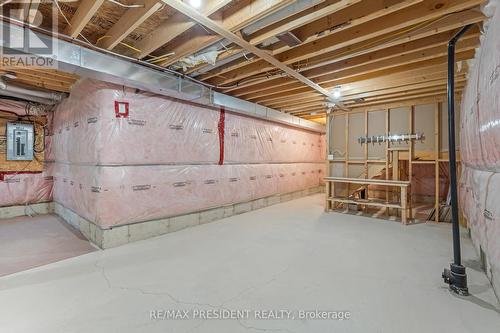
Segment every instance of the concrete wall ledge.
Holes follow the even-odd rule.
[[[46,214],[52,213],[54,208],[54,202],[44,202],[42,203],[35,203],[27,205],[8,206],[4,207],[0,207],[0,219],[14,218],[14,217],[35,215]]]
[[[65,221],[81,231],[84,236],[101,249],[111,248],[129,243],[154,237],[222,219],[228,217],[273,205],[324,191],[324,186],[318,186],[299,191],[285,194],[279,194],[246,202],[205,210],[184,215],[118,226],[107,229],[103,229],[92,222],[81,217],[74,212],[67,208],[57,202],[53,203],[54,213],[58,215]]]

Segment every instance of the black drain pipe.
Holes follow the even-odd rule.
[[[451,198],[452,227],[454,262],[450,264],[450,269],[444,269],[442,276],[444,280],[449,286],[452,291],[460,295],[468,296],[467,277],[465,268],[461,263],[460,233],[459,226],[457,186],[456,163],[455,126],[455,111],[454,107],[455,81],[455,46],[457,42],[474,24],[470,24],[463,27],[448,43],[448,84],[447,88],[448,110],[448,129],[449,151],[449,168],[450,176]]]

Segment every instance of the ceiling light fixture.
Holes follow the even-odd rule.
[[[202,0],[189,0],[189,4],[194,8],[200,8],[202,3]]]
[[[336,87],[332,90],[333,96],[335,99],[339,99],[341,96],[341,92],[340,87]]]

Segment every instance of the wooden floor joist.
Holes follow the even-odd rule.
[[[173,0],[139,0],[134,4],[115,2],[81,0],[61,5],[59,14],[60,30],[75,38],[85,38],[97,46],[183,72],[211,85],[217,91],[284,112],[308,118],[310,113],[324,113],[327,107],[326,98],[332,99],[332,89],[340,90],[342,97],[336,103],[353,109],[374,107],[380,103],[398,103],[410,99],[442,98],[446,75],[446,44],[459,28],[467,24],[477,24],[457,44],[457,59],[462,70],[457,76],[457,84],[462,84],[468,71],[465,61],[472,58],[479,43],[481,24],[486,18],[478,8],[486,0],[325,0],[299,4],[293,0],[202,0],[197,8],[192,7],[189,1]],[[70,75],[33,70],[20,69],[16,72],[20,83],[50,90],[69,92],[75,78]],[[214,50],[218,55],[212,64],[201,61],[195,62],[184,70],[179,60]],[[19,6],[23,21],[31,22],[31,8],[46,10],[50,4],[37,0]],[[281,38],[284,33],[294,37],[293,43]]]
[[[163,0],[165,3],[179,11],[223,37],[238,45],[274,66],[278,68],[307,86],[319,92],[327,97],[335,98],[330,91],[327,90],[310,80],[279,61],[267,52],[256,47],[230,31],[216,22],[197,12],[197,11],[178,0]]]

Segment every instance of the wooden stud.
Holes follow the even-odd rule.
[[[402,222],[405,226],[407,223],[407,216],[408,212],[407,203],[407,196],[408,188],[406,187],[401,187],[401,197],[400,199],[402,208],[401,210],[401,214]]]
[[[413,172],[413,168],[412,163],[413,165],[414,151],[414,140],[410,140],[409,142],[408,165],[408,175],[410,183],[411,184],[413,176],[412,174]],[[414,129],[415,107],[413,104],[410,108],[409,113],[409,132],[410,134],[414,134],[415,129]],[[413,219],[412,204],[412,193],[411,191],[412,187],[410,187],[410,191],[407,193],[409,202],[408,211],[410,220],[411,219]]]
[[[389,150],[389,143],[390,142],[386,141],[385,146],[385,151],[386,161],[385,165],[386,169],[386,180],[390,179],[389,178],[389,168],[390,158],[391,156]],[[385,135],[388,135],[390,131],[390,109],[388,108],[384,111],[386,112],[385,123]],[[389,192],[387,188],[386,189],[386,201],[389,201]],[[386,209],[386,215],[390,214],[389,213],[389,209],[387,207]]]
[[[331,130],[332,118],[332,114],[326,114],[326,134],[325,138],[326,144],[326,173],[327,177],[331,177],[331,168],[330,161],[329,157],[331,152],[330,148],[331,142],[331,136],[332,132]],[[329,187],[328,182],[325,182],[326,186],[326,195],[325,211],[330,211],[332,207],[331,206],[333,203],[328,198],[335,195],[335,190]]]
[[[437,103],[435,106],[434,125],[434,129],[435,151],[434,149],[435,157],[435,222],[439,222],[439,218],[440,208],[439,206],[440,202],[439,198],[440,188],[440,169],[439,162],[440,146],[439,142],[440,138],[440,117],[442,110],[442,103]]]

